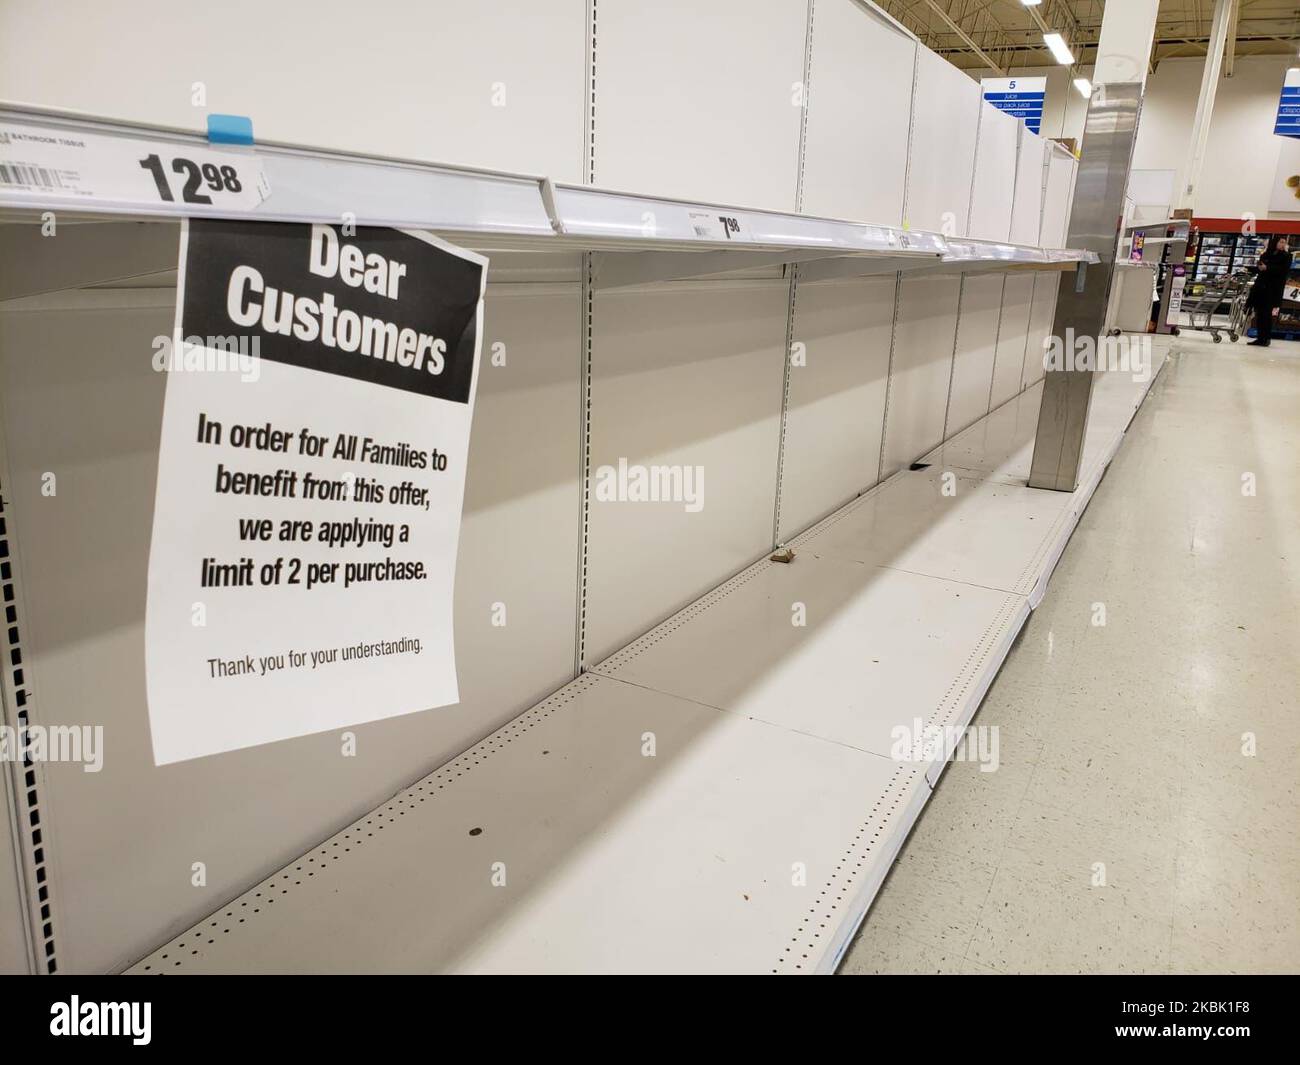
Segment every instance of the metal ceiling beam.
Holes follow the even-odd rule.
[[[935,0],[926,0],[927,5],[981,60],[998,74],[1005,74],[1006,70],[993,60],[950,16]]]
[[[888,15],[898,21],[916,36],[925,45],[930,46],[933,38],[932,28],[928,21],[920,19],[909,0],[882,0],[880,5]]]
[[[1229,78],[1234,76],[1238,28],[1241,10],[1240,0],[1233,0],[1227,35],[1226,52],[1224,60],[1223,75]]]
[[[1184,186],[1178,197],[1178,205],[1181,209],[1194,207],[1206,150],[1224,49],[1236,0],[1216,0],[1210,39],[1195,115],[1188,159],[1184,169]]]
[[[1093,7],[1077,15],[1066,0],[1046,0],[1034,8],[1014,8],[1023,20],[1010,29],[991,13],[998,9],[996,0],[875,0],[888,14],[901,22],[928,46],[960,67],[971,70],[979,66],[1004,71],[1019,65],[1032,64],[1047,51],[1037,35],[1044,32],[1061,32],[1074,52],[1077,66],[1089,63],[1096,48],[1099,29]],[[1268,47],[1271,41],[1285,46],[1294,43],[1296,18],[1272,13],[1276,0],[1235,0],[1231,36],[1225,61],[1225,75],[1234,70],[1234,58],[1288,50]],[[1209,25],[1188,3],[1160,19],[1148,70],[1154,70],[1156,61],[1175,55],[1192,55],[1205,51],[1209,41]]]

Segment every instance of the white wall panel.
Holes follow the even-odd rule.
[[[1242,218],[1248,213],[1267,218],[1275,173],[1282,150],[1292,142],[1271,135],[1278,109],[1279,93],[1287,68],[1298,64],[1293,50],[1284,54],[1237,56],[1232,77],[1219,79],[1207,149],[1196,190],[1197,216]],[[1189,138],[1192,131],[1204,64],[1202,57],[1163,58],[1146,83],[1133,158],[1134,169],[1178,171],[1171,189],[1185,185]],[[1166,200],[1138,200],[1139,204],[1170,202]]]
[[[1049,154],[1040,243],[1042,247],[1057,248],[1065,247],[1066,227],[1070,210],[1075,168],[1075,159],[1063,150],[1052,149]]]
[[[1042,218],[1044,172],[1046,164],[1047,141],[1030,132],[1022,124],[1020,134],[1020,146],[1016,175],[1015,198],[1012,217],[1011,242],[1032,245],[1038,245]]]
[[[1028,273],[1008,273],[1005,278],[990,402],[990,407],[995,408],[1017,394],[1021,388],[1030,317],[1035,286],[1035,275]]]
[[[897,277],[892,275],[798,285],[792,343],[802,345],[804,365],[791,367],[785,440],[779,539],[786,540],[877,481]]]
[[[1023,368],[1022,387],[1028,387],[1042,378],[1044,374],[1045,343],[1053,327],[1056,301],[1062,274],[1053,270],[1035,275],[1030,320]]]
[[[963,280],[946,426],[943,436],[950,437],[987,413],[994,367],[1000,318],[1004,276],[997,274],[971,274]]]
[[[795,210],[801,110],[794,92],[804,78],[806,0],[756,4],[749,0],[664,0],[650,5],[639,0],[599,0],[596,39],[595,183],[606,188],[788,211]]]
[[[967,233],[977,130],[981,100],[979,86],[971,77],[934,53],[920,47],[917,52],[913,124],[905,217],[913,228],[963,235]],[[888,107],[891,101],[879,100],[877,106]]]
[[[771,546],[789,285],[774,281],[680,283],[600,294],[595,299],[592,365],[591,462],[593,474],[606,465],[703,467],[703,508],[689,513],[684,502],[603,501],[597,498],[594,477],[589,516],[586,661],[596,662],[749,563]]]
[[[881,476],[886,477],[920,456],[942,441],[953,356],[960,284],[958,276],[904,278],[901,283],[895,322]]]
[[[25,633],[36,723],[104,726],[103,771],[86,774],[77,763],[49,763],[43,805],[52,865],[61,972],[103,971],[122,967],[416,778],[441,764],[572,676],[577,544],[580,296],[576,285],[534,297],[487,292],[484,353],[496,339],[507,343],[508,366],[483,368],[475,412],[456,585],[455,631],[461,704],[355,727],[356,756],[343,758],[336,730],[159,768],[152,762],[144,683],[144,609],[164,381],[150,366],[153,336],[170,332],[174,311],[173,289],[70,293],[44,299],[45,310],[0,311],[0,390],[22,580],[29,624]],[[57,473],[58,495],[46,499],[39,490],[44,470]],[[490,626],[493,602],[507,604],[508,626]],[[190,885],[194,861],[207,864],[207,886]]]
[[[56,5],[34,0],[7,0],[0,8],[0,98],[126,119],[205,130],[208,111],[251,116],[258,139],[287,141],[360,152],[550,175],[557,180],[583,181],[587,113],[585,0],[554,0],[531,4],[510,0],[375,0],[360,6],[350,0],[232,0],[206,5],[154,0]],[[206,86],[206,105],[191,104],[195,81]],[[671,64],[656,76],[661,83],[671,80]]]
[[[910,91],[917,43],[852,0],[820,0],[815,9],[809,101],[805,145],[803,210],[808,214],[899,225],[902,217],[910,118]]]
[[[1020,121],[987,104],[981,103],[978,143],[972,193],[969,235],[975,238],[1004,241],[1009,239],[1011,226],[1016,174]]]

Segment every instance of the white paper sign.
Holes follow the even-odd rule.
[[[453,634],[453,588],[471,422],[478,369],[487,260],[420,233],[362,227],[347,236],[337,227],[189,219],[182,228],[175,332],[155,341],[155,367],[168,367],[148,579],[145,664],[154,760],[162,764],[455,703],[458,697]]]
[[[1179,325],[1179,317],[1187,280],[1185,274],[1178,273],[1171,279],[1169,305],[1166,318],[1166,323],[1172,325]]]
[[[265,200],[270,191],[259,159],[255,154],[213,151],[196,145],[82,133],[55,128],[0,123],[0,191],[17,194],[146,206],[169,204],[251,210]]]

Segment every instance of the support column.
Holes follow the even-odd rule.
[[[1097,343],[1103,334],[1138,119],[1155,29],[1159,0],[1108,0],[1104,11],[1090,105],[1084,131],[1067,245],[1096,252],[1101,262],[1062,277],[1051,335],[1064,339],[1070,329],[1076,338],[1090,337]],[[1072,492],[1077,486],[1095,371],[1060,368],[1046,371],[1029,483],[1031,487]]]
[[[1221,74],[1225,45],[1234,9],[1234,0],[1217,0],[1194,121],[1189,155],[1185,168],[1183,185],[1178,197],[1177,208],[1193,208],[1196,191],[1202,170],[1219,79]]]

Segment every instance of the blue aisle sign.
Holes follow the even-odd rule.
[[[1023,119],[1031,132],[1038,134],[1041,128],[1047,81],[1046,77],[1023,77],[1019,78],[985,78],[980,81],[984,99],[998,109],[1017,118]]]
[[[1281,93],[1274,133],[1278,135],[1300,138],[1300,66],[1288,69]]]

